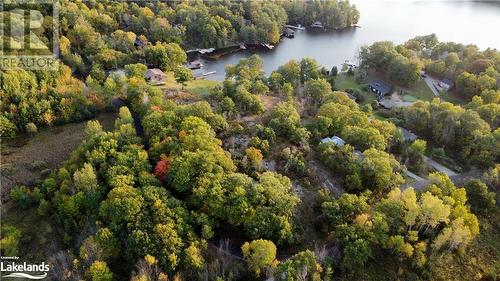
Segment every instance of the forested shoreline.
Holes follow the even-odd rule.
[[[110,70],[122,68],[126,65],[138,62],[157,67],[165,71],[176,70],[187,61],[184,50],[191,48],[218,48],[237,43],[275,43],[279,41],[285,24],[300,22],[310,24],[315,20],[322,20],[328,28],[349,26],[357,22],[359,15],[354,5],[350,5],[348,1],[327,1],[305,2],[297,1],[257,2],[253,1],[241,2],[222,1],[206,2],[112,2],[106,3],[71,1],[65,0],[60,3],[61,32],[60,45],[61,62],[70,67],[61,66],[59,73],[23,72],[21,76],[14,77],[9,74],[14,72],[2,72],[3,83],[2,97],[1,136],[12,137],[18,132],[33,132],[40,126],[48,126],[87,119],[108,105],[111,95],[117,95],[107,89],[82,97],[85,86],[73,78],[72,74],[88,84],[99,83],[108,88],[113,86],[104,83]],[[48,19],[46,24],[40,32],[40,37],[51,46],[50,32],[53,27]],[[63,94],[69,94],[64,100],[59,97]],[[72,85],[63,86],[64,82]]]

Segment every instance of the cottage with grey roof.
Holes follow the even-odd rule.
[[[385,96],[390,93],[391,87],[392,86],[380,80],[373,80],[369,82],[368,86],[372,92],[376,94],[377,95],[377,99],[380,100]]]
[[[145,78],[148,82],[155,83],[163,83],[166,78],[167,75],[161,70],[157,68],[152,68],[154,69],[148,69],[145,74]]]
[[[321,141],[321,143],[333,143],[335,145],[340,147],[341,146],[345,145],[345,141],[339,137],[338,136],[335,136],[331,137],[323,138]]]
[[[439,87],[446,91],[448,91],[452,88],[454,87],[454,82],[449,79],[445,78],[438,83],[438,85]]]

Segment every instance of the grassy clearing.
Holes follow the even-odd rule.
[[[72,151],[76,149],[80,144],[84,137],[84,130],[87,122],[76,123],[42,129],[32,138],[23,137],[10,142],[6,142],[2,143],[1,158],[1,176],[2,190],[1,195],[2,201],[7,198],[11,188],[16,185],[32,185],[49,169],[54,169],[59,167],[61,162],[67,159]],[[106,130],[113,128],[115,114],[109,113],[102,114],[97,118]],[[38,168],[33,163],[41,163]]]
[[[441,93],[440,96],[443,100],[450,102],[454,104],[463,105],[467,103],[470,99],[465,97],[458,93],[454,90],[451,90],[453,91]]]
[[[379,120],[383,121],[387,120],[387,118],[383,116],[377,111],[373,111],[372,114],[373,117]]]
[[[403,100],[411,102],[419,100],[426,101],[431,101],[435,98],[440,98],[451,103],[461,105],[467,103],[467,99],[459,94],[455,91],[445,92],[441,92],[439,97],[436,97],[428,86],[422,78],[416,84],[410,87],[404,87],[396,86],[395,89],[397,92],[402,91]]]
[[[354,76],[347,75],[346,73],[340,73],[335,80],[335,88],[341,90],[346,91],[344,90],[351,89],[357,90],[360,92],[363,99],[360,103],[361,104],[368,104],[377,99],[376,98],[372,93],[368,92],[363,89],[363,85],[359,83],[355,80]]]
[[[184,88],[185,91],[198,95],[205,96],[209,94],[211,89],[218,85],[219,83],[218,81],[203,79],[198,79],[187,82]],[[164,85],[160,87],[166,90],[181,90],[183,89],[182,85],[176,82],[173,72],[168,72]]]
[[[201,95],[204,96],[210,94],[210,90],[218,85],[219,83],[218,81],[202,79],[198,80],[194,80],[187,83],[185,89],[186,90],[195,94]]]
[[[435,97],[433,93],[423,79],[420,79],[416,84],[410,87],[404,87],[396,86],[395,89],[397,92],[402,91],[404,101],[417,101],[415,100],[431,101]]]
[[[408,102],[414,102],[418,100],[418,99],[411,95],[406,95],[408,94],[402,96],[403,100],[403,101]]]
[[[342,90],[349,89],[363,90],[362,89],[362,85],[357,82],[354,77],[355,76],[348,75],[345,73],[339,73],[336,79],[335,80],[335,87]]]

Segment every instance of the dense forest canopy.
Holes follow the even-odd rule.
[[[424,189],[403,188],[405,168],[399,161],[403,151],[407,154],[409,166],[422,160],[425,141],[409,146],[402,140],[401,132],[392,122],[375,119],[344,92],[333,90],[326,70],[318,68],[315,60],[290,61],[268,77],[264,76],[262,60],[256,55],[228,67],[226,81],[213,89],[206,101],[183,104],[165,98],[157,87],[147,84],[143,77],[144,68],[137,64],[126,66],[127,77],[110,76],[103,86],[91,82],[87,92],[96,92],[112,84],[115,90],[126,84],[121,96],[130,102],[130,107],[121,107],[113,131],[105,131],[97,121],[88,121],[85,140],[60,169],[54,171],[33,190],[21,186],[12,190],[11,197],[26,209],[37,204],[39,214],[52,214],[63,227],[65,244],[69,248],[78,247],[78,251],[65,252],[54,262],[55,274],[62,274],[73,279],[110,280],[129,277],[133,280],[179,276],[187,280],[258,280],[271,275],[277,280],[297,280],[298,276],[307,276],[308,280],[332,280],[335,276],[369,278],[360,268],[370,268],[382,257],[403,270],[403,276],[432,274],[443,255],[452,255],[471,244],[479,234],[479,221],[476,215],[495,210],[495,199],[490,190],[498,180],[498,167],[490,169],[487,180],[469,181],[465,188],[456,186],[445,173],[432,173]],[[346,193],[336,196],[326,189],[318,189],[312,199],[316,218],[312,221],[319,233],[343,252],[340,258],[303,246],[291,256],[278,259],[279,249],[309,244],[302,230],[304,198],[296,192],[297,179],[310,176],[308,160],[315,152],[324,166],[339,176]],[[265,117],[262,123],[241,127],[234,117],[262,115],[264,106],[261,99],[264,95],[282,99]],[[225,255],[216,241],[225,231],[236,232],[248,241],[241,246],[241,257],[227,247]],[[242,129],[252,136],[240,155],[227,141],[228,136],[238,134]],[[276,171],[266,170],[261,163],[273,154],[273,149],[284,146],[278,157],[281,167]],[[319,144],[321,138],[337,134],[347,141],[347,145]],[[131,110],[140,116],[144,135],[137,134]],[[305,125],[299,113],[304,105],[313,118]],[[434,101],[427,111],[450,106]],[[476,112],[477,123],[489,132],[489,127]],[[7,229],[10,237],[17,237],[16,231]],[[64,261],[78,259],[77,266]],[[460,113],[465,110],[455,106]]]

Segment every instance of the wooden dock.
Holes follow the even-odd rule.
[[[305,30],[305,27],[300,26],[286,25],[285,24],[285,28],[289,28],[297,30]]]

